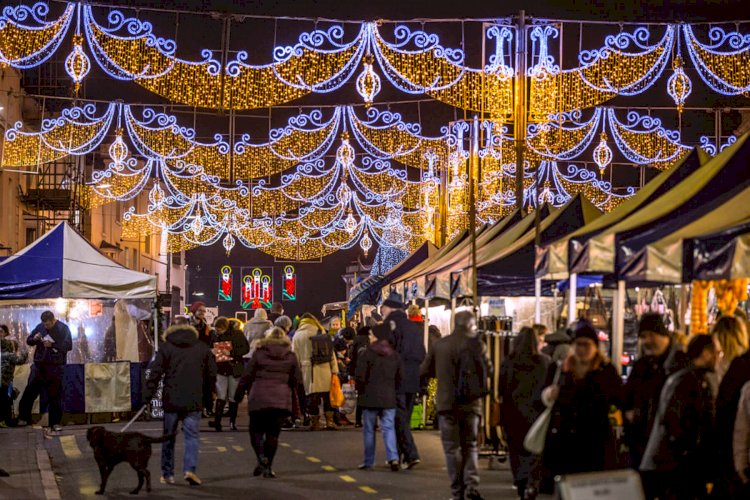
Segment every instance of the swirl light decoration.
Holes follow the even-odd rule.
[[[512,112],[512,69],[508,66],[512,29],[494,24],[485,30],[486,41],[492,46],[488,64],[480,68],[469,68],[464,63],[465,55],[462,50],[443,47],[438,37],[420,30],[413,31],[404,25],[394,25],[395,42],[387,41],[378,23],[364,23],[351,41],[344,41],[345,31],[342,25],[302,33],[294,45],[274,47],[273,62],[263,65],[248,64],[248,51],[239,51],[234,59],[222,64],[211,50],[203,50],[199,61],[187,61],[176,56],[177,42],[156,35],[150,22],[128,16],[118,9],[109,11],[106,26],[96,21],[92,6],[70,3],[59,19],[49,24],[41,20],[49,10],[42,1],[32,6],[6,7],[0,20],[0,61],[18,68],[29,68],[44,62],[58,49],[74,17],[78,19],[73,51],[68,57],[68,71],[77,87],[85,76],[90,63],[83,49],[84,41],[98,65],[112,78],[131,81],[173,102],[215,109],[248,109],[278,105],[295,100],[307,94],[333,92],[352,79],[362,64],[363,68],[356,85],[368,105],[378,93],[381,83],[374,64],[397,89],[410,94],[424,94],[461,109],[490,113],[494,116],[509,116]],[[29,18],[41,26],[23,24]],[[78,36],[82,24],[83,36]]]
[[[699,41],[690,25],[686,24],[682,26],[683,38],[690,57],[700,77],[713,91],[726,95],[747,95],[750,90],[750,34],[743,35],[737,32],[727,32],[719,27],[713,27],[709,29],[708,36],[710,43],[706,44]]]
[[[662,74],[669,60],[675,40],[676,28],[671,25],[667,27],[663,36],[653,44],[649,44],[651,34],[647,28],[637,28],[631,33],[624,32],[606,37],[604,45],[601,49],[582,51],[579,55],[580,67],[562,71],[549,53],[549,40],[559,37],[559,30],[554,24],[533,27],[530,36],[538,63],[528,69],[530,80],[530,115],[533,120],[546,121],[553,114],[589,108],[600,104],[617,95],[631,96],[641,93],[652,86]]]
[[[47,61],[59,48],[69,28],[75,13],[75,4],[68,4],[61,16],[57,19],[52,21],[44,21],[50,9],[46,3],[40,2],[30,6],[4,6],[0,18],[0,65],[6,65],[21,69],[27,69],[35,67]]]

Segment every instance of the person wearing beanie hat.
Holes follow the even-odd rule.
[[[696,335],[691,340],[687,349],[688,366],[669,377],[661,393],[658,409],[640,467],[645,479],[644,486],[647,498],[707,498],[709,491],[706,484],[715,482],[716,443],[714,422],[715,406],[711,379],[722,357],[721,345],[715,335]]]
[[[542,393],[542,400],[545,405],[552,408],[551,422],[546,436],[544,453],[542,458],[545,472],[540,489],[542,493],[551,494],[554,490],[554,477],[563,475],[606,470],[611,462],[611,447],[612,430],[609,417],[610,407],[622,407],[622,381],[615,368],[601,351],[596,330],[588,321],[579,321],[575,326],[573,334],[574,341],[572,351],[559,367],[556,363],[551,365],[547,373],[546,387]]]
[[[402,373],[402,365],[400,357],[390,342],[391,326],[387,323],[373,327],[370,337],[370,344],[357,362],[356,375],[355,379],[359,395],[358,404],[363,407],[363,416],[364,462],[358,467],[363,470],[372,470],[375,462],[375,426],[377,418],[379,417],[386,454],[386,459],[392,471],[400,471],[400,465],[395,426],[397,399],[396,395],[401,383]]]
[[[420,367],[426,355],[423,336],[423,325],[410,320],[404,310],[404,304],[400,295],[392,291],[381,307],[381,311],[385,317],[384,324],[391,326],[393,343],[404,365],[403,379],[398,392],[398,410],[396,416],[396,429],[398,440],[399,456],[403,456],[405,468],[410,469],[421,462],[418,450],[411,431],[411,418],[417,393],[420,389]]]
[[[629,448],[631,466],[637,469],[640,463],[647,444],[657,410],[660,394],[669,376],[688,365],[688,361],[686,355],[670,335],[660,314],[654,313],[646,313],[640,319],[638,330],[643,355],[634,362],[624,390],[624,417],[625,440]]]

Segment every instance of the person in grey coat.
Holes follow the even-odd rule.
[[[525,450],[523,441],[531,426],[544,410],[544,405],[541,400],[541,393],[544,388],[550,361],[549,356],[539,353],[536,333],[531,328],[523,327],[515,340],[512,352],[503,362],[500,369],[500,382],[499,393],[501,400],[501,423],[507,439],[513,476],[519,498],[526,498],[527,490],[533,496],[532,492],[538,489],[534,475],[539,466],[540,457]]]
[[[475,315],[468,310],[456,313],[454,333],[435,342],[421,367],[420,373],[423,383],[432,378],[437,378],[436,404],[442,443],[446,459],[446,464],[451,483],[453,499],[477,500],[483,498],[479,492],[478,453],[477,443],[484,399],[480,398],[465,402],[458,401],[459,376],[458,371],[459,362],[464,351],[478,349],[477,355],[482,357],[486,367],[491,371],[491,364],[487,354],[487,348],[478,336]]]

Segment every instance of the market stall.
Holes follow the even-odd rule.
[[[58,319],[69,325],[73,339],[73,350],[69,353],[64,382],[64,411],[71,413],[87,413],[129,411],[140,404],[141,364],[149,360],[156,343],[149,324],[153,314],[153,302],[156,297],[156,277],[127,269],[104,256],[69,225],[63,221],[32,244],[0,263],[0,321],[8,325],[13,338],[24,344],[29,333],[39,322],[39,315],[45,310],[52,310]],[[22,391],[27,381],[30,364],[17,368],[15,387]]]

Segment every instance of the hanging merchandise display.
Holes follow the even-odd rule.
[[[723,315],[734,315],[740,302],[748,301],[748,286],[750,282],[747,278],[710,281],[701,280],[693,281],[692,285],[691,308],[691,334],[707,334],[709,330],[709,291],[714,288],[718,312]]]
[[[220,271],[218,301],[232,301],[233,280],[232,275],[232,268],[227,265],[222,267]]]
[[[297,277],[295,272],[295,268],[291,265],[287,265],[283,267],[282,280],[282,301],[297,301]]]

